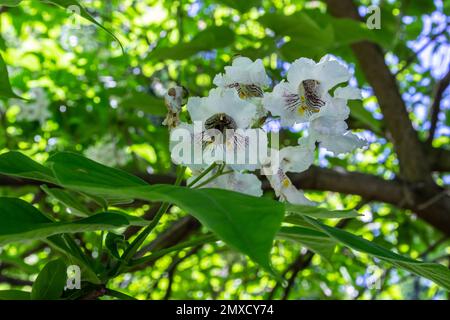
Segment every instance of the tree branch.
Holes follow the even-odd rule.
[[[450,65],[447,73],[437,84],[432,104],[430,108],[430,120],[431,124],[427,141],[427,144],[431,145],[434,138],[441,106],[441,102],[445,91],[450,84]]]
[[[431,182],[430,168],[420,142],[411,122],[404,102],[402,98],[395,79],[385,62],[382,50],[378,45],[367,41],[363,41],[352,44],[351,47],[368,82],[372,87],[377,98],[389,133],[394,144],[399,159],[402,176],[410,182]],[[356,7],[351,0],[327,0],[328,8],[331,14],[339,18],[349,18],[360,21],[361,19]]]

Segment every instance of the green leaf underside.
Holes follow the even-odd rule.
[[[66,207],[70,209],[72,214],[82,217],[88,217],[90,214],[89,210],[70,192],[66,190],[57,188],[50,188],[44,185],[40,187],[46,194],[52,197],[62,204]]]
[[[122,214],[114,213],[110,212],[97,214],[90,217],[70,222],[53,222],[32,205],[20,199],[0,197],[0,245],[18,241],[40,239],[44,239],[53,235],[65,233],[72,233],[103,230],[111,230],[130,225],[130,221]]]
[[[331,227],[321,223],[318,221],[305,216],[305,220],[318,229],[327,234],[332,238],[348,247],[360,252],[366,253],[379,259],[390,263],[396,267],[404,269],[416,275],[421,276],[433,281],[447,290],[450,290],[450,270],[446,267],[440,264],[434,263],[423,262],[399,255],[376,244],[340,229]]]
[[[276,237],[287,240],[295,241],[299,243],[307,248],[323,257],[326,261],[330,262],[330,260],[334,252],[337,243],[326,234],[322,232],[307,228],[295,226],[296,227],[282,227]]]
[[[56,178],[61,185],[70,189],[101,195],[120,195],[143,200],[168,202],[176,205],[196,217],[201,223],[214,232],[225,242],[234,248],[246,254],[268,271],[272,272],[269,257],[275,235],[279,229],[284,215],[284,205],[270,199],[258,198],[226,190],[216,189],[192,189],[168,185],[148,185],[143,181],[120,170],[109,168],[77,155],[69,153],[60,153],[49,159]]]
[[[309,206],[301,205],[297,205],[286,203],[285,206],[287,212],[309,216],[309,217],[325,219],[330,218],[338,218],[336,219],[351,218],[358,217],[359,215],[356,211],[352,210],[330,210],[325,208]]]
[[[63,291],[65,286],[67,277],[66,270],[66,266],[64,262],[60,259],[51,261],[42,269],[33,285],[31,295],[31,300],[55,300],[61,297]]]

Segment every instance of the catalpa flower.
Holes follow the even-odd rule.
[[[310,59],[302,58],[295,60],[292,64],[287,73],[287,82],[280,82],[274,89],[272,93],[266,94],[263,101],[264,107],[276,116],[280,116],[282,125],[286,126],[309,121],[312,116],[317,113],[326,105],[330,98],[328,91],[339,83],[345,82],[350,79],[350,74],[345,66],[341,65],[337,60],[331,60],[329,56],[325,56],[317,63]]]
[[[286,173],[289,172],[302,172],[308,169],[314,161],[314,148],[307,143],[293,147],[285,147],[278,151],[272,149],[273,154],[272,154],[270,159],[267,160],[261,172],[266,175],[269,182],[279,200],[284,202],[288,202],[293,204],[312,205],[313,203],[304,196],[303,192],[295,187]]]
[[[236,163],[239,165],[258,165],[248,161],[248,157],[253,155],[249,152],[250,144],[250,138],[247,134],[252,132],[246,131],[250,128],[256,112],[256,106],[244,100],[240,99],[237,93],[234,89],[227,89],[217,88],[211,90],[208,97],[203,98],[197,97],[193,97],[188,100],[187,109],[194,124],[182,124],[171,133],[171,141],[177,141],[182,135],[185,139],[184,142],[177,144],[172,150],[172,158],[175,163],[180,163],[188,165],[193,164],[203,164],[208,165],[214,162],[222,162],[226,163],[227,157],[234,159],[242,159],[241,163]],[[256,132],[255,134],[258,138],[262,138],[262,143],[267,141],[266,134],[260,129],[250,129]],[[245,169],[244,166],[239,169]]]
[[[264,94],[262,89],[271,83],[265,71],[265,69],[262,60],[258,59],[254,61],[246,57],[237,56],[233,61],[232,65],[225,67],[225,73],[216,75],[213,82],[216,86],[226,88],[234,88],[238,93],[240,98],[244,99],[256,97],[262,98]]]
[[[259,197],[263,194],[261,181],[258,179],[256,175],[248,173],[241,173],[234,171],[219,176],[213,180],[201,186],[201,188],[216,188],[229,190],[246,194],[254,196]],[[197,183],[197,185],[201,185],[202,183],[207,181],[216,172],[212,171],[201,178]],[[196,177],[195,175],[188,179],[188,184],[194,180]]]

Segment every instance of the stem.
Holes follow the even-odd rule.
[[[191,188],[193,186],[199,181],[212,170],[218,165],[214,162],[206,169],[202,172],[190,183],[186,186]]]
[[[121,272],[121,270],[132,258],[139,248],[144,242],[153,229],[154,229],[159,222],[161,218],[166,212],[171,205],[168,203],[162,203],[160,208],[150,223],[134,240],[127,248],[121,257],[117,264],[113,269],[111,273],[111,277],[113,277]],[[175,185],[180,185],[183,178],[186,167],[178,167],[178,171],[177,178]]]
[[[196,189],[201,187],[209,183],[218,177],[224,175],[234,172],[232,170],[228,170],[230,171],[220,172],[220,171],[205,181],[194,187]]]

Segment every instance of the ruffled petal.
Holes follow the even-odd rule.
[[[360,89],[348,86],[344,87],[338,87],[334,92],[334,97],[337,98],[351,100],[357,100],[362,99],[362,95]]]
[[[312,79],[316,79],[314,78],[315,74],[314,71],[316,64],[314,60],[306,58],[301,58],[294,61],[291,65],[287,73],[287,81],[297,88],[303,80]]]
[[[363,139],[361,139],[356,135],[348,131],[344,135],[332,136],[322,136],[320,146],[324,148],[329,151],[333,152],[335,155],[347,153],[353,151],[354,149],[363,147],[367,145],[367,142]]]
[[[325,93],[326,92],[338,84],[349,80],[351,76],[346,66],[343,65],[336,60],[332,60],[330,56],[324,56],[317,65],[315,69],[315,79],[321,83],[322,89]]]
[[[307,145],[301,145],[303,146],[287,147],[280,149],[280,165],[281,169],[285,172],[302,172],[307,170],[312,164],[314,160],[314,149],[312,149]]]

